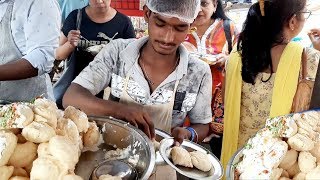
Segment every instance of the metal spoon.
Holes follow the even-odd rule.
[[[132,166],[125,162],[120,160],[106,160],[108,161],[104,161],[98,165],[98,167],[93,171],[92,176],[92,180],[98,180],[101,175],[105,175],[108,174],[114,176],[119,176],[123,179],[121,180],[134,180],[138,179],[138,175],[136,171]]]

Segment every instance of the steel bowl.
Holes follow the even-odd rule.
[[[237,179],[235,177],[235,172],[236,166],[240,161],[243,155],[243,148],[240,148],[242,149],[237,150],[231,158],[228,163],[226,169],[226,179],[231,180]]]
[[[117,148],[123,149],[129,146],[132,148],[129,152],[132,155],[138,155],[139,158],[138,161],[134,167],[137,172],[138,179],[144,180],[149,178],[154,168],[155,164],[155,152],[154,147],[151,141],[142,131],[135,127],[123,121],[110,117],[89,117],[89,121],[95,121],[97,124],[102,135],[103,143],[97,147],[100,149],[96,151],[87,151],[82,153],[79,160],[75,170],[75,173],[80,176],[84,179],[89,180],[95,168],[102,162],[106,160],[105,157],[106,152],[110,150],[114,150]],[[129,158],[119,159],[125,162],[129,160]]]

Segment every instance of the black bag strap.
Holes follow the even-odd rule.
[[[230,25],[230,20],[227,20],[227,19],[223,21],[223,25],[226,38],[228,46],[228,52],[231,53],[232,49],[232,39]]]
[[[309,109],[311,109],[320,108],[320,71],[319,67],[320,69],[320,64],[319,62],[317,73],[315,79],[313,91],[311,96],[311,100]]]
[[[82,9],[78,9],[77,13],[76,26],[76,30],[80,30],[82,18]],[[78,47],[74,50],[78,51],[79,50]]]
[[[76,23],[76,30],[80,30],[81,23],[82,19],[82,9],[78,9]]]

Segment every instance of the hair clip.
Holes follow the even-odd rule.
[[[263,16],[265,16],[265,10],[264,6],[265,4],[265,0],[259,0],[259,4],[262,17]]]

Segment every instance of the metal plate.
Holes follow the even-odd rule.
[[[178,172],[183,175],[192,179],[201,180],[212,180],[221,179],[223,175],[223,169],[221,164],[217,158],[208,150],[201,146],[195,143],[186,140],[185,139],[181,145],[181,146],[190,152],[198,150],[199,151],[208,154],[208,160],[212,163],[212,167],[213,167],[212,171],[207,172],[203,172],[195,168],[188,168],[180,166],[175,166],[169,158],[170,154],[170,149],[173,145],[174,143],[174,139],[172,138],[168,138],[170,139],[166,139],[162,140],[159,151],[164,160],[173,168]]]
[[[160,142],[164,139],[168,138],[172,138],[169,134],[159,129],[155,129],[156,137],[156,141]],[[162,157],[159,151],[156,151],[156,165],[166,165],[166,163]]]

